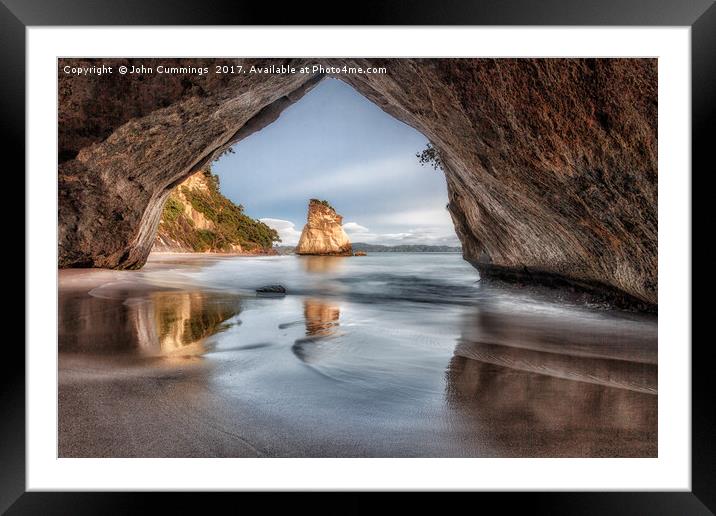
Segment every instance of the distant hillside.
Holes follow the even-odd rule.
[[[244,214],[242,205],[236,205],[219,192],[219,177],[206,170],[192,175],[174,189],[165,203],[153,250],[158,251],[189,252],[270,253],[275,253],[272,247],[275,242],[280,242],[278,233],[267,225]]]
[[[378,252],[461,252],[462,248],[458,246],[430,245],[418,245],[420,244],[390,246],[385,245],[362,243],[352,243],[353,251]]]
[[[279,255],[285,255],[294,254],[294,253],[296,246],[284,245],[278,245],[273,248]]]
[[[462,252],[461,247],[457,246],[414,245],[407,245],[389,246],[376,244],[358,243],[352,243],[353,252],[359,251],[363,251],[367,253],[394,252],[453,252],[458,253]],[[274,247],[278,254],[294,254],[295,246],[279,245]]]

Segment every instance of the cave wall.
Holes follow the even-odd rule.
[[[321,61],[326,66],[385,66],[387,74],[334,74],[395,117],[422,132],[440,151],[447,180],[450,211],[466,257],[484,277],[575,286],[633,299],[654,306],[657,302],[657,60],[651,59],[344,59]],[[171,187],[240,139],[267,125],[322,78],[320,74],[266,74],[159,76],[68,77],[60,72],[64,64],[77,65],[77,60],[60,61],[59,203],[59,265],[130,268],[142,266],[150,249],[163,203]],[[299,67],[317,60],[230,60],[226,64],[289,64]],[[152,60],[101,60],[102,64],[150,65]],[[172,61],[189,66],[212,66],[217,60]]]
[[[64,66],[141,66],[155,66],[150,59],[122,60],[98,60],[60,60],[59,67],[59,161],[59,267],[79,267],[139,268],[144,264],[152,245],[164,202],[174,186],[212,161],[226,148],[275,120],[281,111],[302,97],[322,76],[266,74],[259,77],[247,74],[165,75],[152,74],[91,76],[72,77],[62,73]],[[172,60],[160,60],[166,66],[214,67],[221,60]],[[241,60],[244,66],[286,63],[290,60]],[[237,60],[225,61],[236,66]]]

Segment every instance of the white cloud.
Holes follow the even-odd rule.
[[[424,209],[414,209],[390,212],[375,213],[362,222],[368,222],[370,227],[377,227],[384,231],[368,232],[348,232],[353,241],[388,245],[413,244],[458,246],[460,243],[455,233],[453,223],[449,213],[445,208],[426,208]]]
[[[380,232],[374,232],[365,226],[353,221],[345,223],[343,227],[351,241],[376,244],[389,245],[414,244],[429,245],[443,245],[456,246],[461,245],[455,234],[451,221],[440,220],[441,217],[436,217],[437,211],[431,212],[427,210],[423,212],[402,212],[396,221],[404,223],[391,226],[392,231]],[[296,228],[295,223],[287,220],[270,218],[261,218],[260,220],[277,231],[282,240],[281,245],[296,245],[300,237],[301,231]],[[413,222],[437,222],[437,224],[429,225],[408,226],[405,222],[409,220]],[[386,218],[392,223],[396,214],[386,214]]]
[[[281,245],[296,245],[301,235],[301,231],[297,230],[294,223],[288,220],[269,218],[261,218],[259,220],[278,232],[281,239]]]
[[[355,222],[348,222],[343,225],[343,230],[350,234],[353,233],[365,233],[370,232],[368,228],[359,224]]]
[[[350,238],[354,242],[388,245],[414,244],[429,245],[438,245],[459,246],[460,243],[451,227],[418,227],[401,232],[387,233],[379,233],[367,231],[348,233]]]

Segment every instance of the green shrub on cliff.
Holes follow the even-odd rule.
[[[174,222],[183,212],[183,204],[177,199],[170,195],[165,204],[163,209],[162,220],[169,222]]]
[[[194,209],[200,212],[209,220],[215,224],[216,245],[220,248],[229,248],[231,243],[237,243],[249,249],[259,247],[271,247],[274,242],[280,241],[278,233],[267,225],[244,214],[242,206],[238,206],[214,190],[207,192],[182,187],[182,192]]]
[[[312,198],[309,202],[311,203],[318,204],[322,205],[330,209],[335,211],[335,210],[330,203],[326,200],[321,200],[316,198]]]
[[[246,215],[242,205],[237,205],[219,193],[219,178],[208,171],[203,172],[207,189],[191,188],[184,186],[179,187],[181,196],[173,192],[166,201],[163,211],[160,233],[184,246],[199,252],[212,250],[219,251],[230,251],[234,245],[239,244],[245,251],[258,250],[272,247],[274,242],[281,242],[277,232],[265,224]],[[181,197],[213,224],[211,229],[195,229],[193,220],[185,215]]]
[[[197,240],[196,238],[194,249],[197,251],[205,251],[210,249],[217,248],[217,234],[210,230],[202,229],[196,231]]]
[[[416,155],[421,166],[427,165],[431,166],[435,170],[444,170],[443,163],[442,159],[438,150],[430,143],[428,143],[425,149],[418,153]]]

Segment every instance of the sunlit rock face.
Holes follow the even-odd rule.
[[[307,222],[302,231],[295,253],[305,255],[333,255],[344,256],[352,254],[352,247],[348,237],[342,226],[343,217],[336,213],[334,209],[324,201],[313,199],[309,202]]]
[[[190,224],[186,231],[205,230],[210,230],[214,229],[214,223],[206,218],[203,213],[195,209],[184,193],[183,188],[204,192],[208,192],[205,175],[201,170],[190,176],[174,189],[173,194],[177,200],[181,205],[183,218]],[[160,221],[156,234],[153,251],[166,252],[190,252],[194,251],[191,246],[171,232],[169,221],[163,218]],[[241,247],[237,246],[236,251],[240,253]]]
[[[444,163],[450,210],[465,258],[479,269],[481,276],[581,288],[644,307],[657,306],[657,60],[651,59],[343,59],[319,61],[326,66],[385,67],[385,73],[327,73],[348,83],[387,112],[422,132],[437,148]],[[163,202],[171,188],[219,155],[224,149],[275,120],[283,109],[295,102],[323,77],[324,70],[311,73],[145,75],[139,74],[69,77],[61,72],[64,64],[78,64],[60,59],[59,88],[59,265],[125,268],[141,267],[152,245]],[[275,64],[310,68],[317,60],[283,59],[279,60],[162,60],[164,64],[211,68],[218,64],[249,66]],[[84,60],[84,65],[151,66],[151,60]]]

